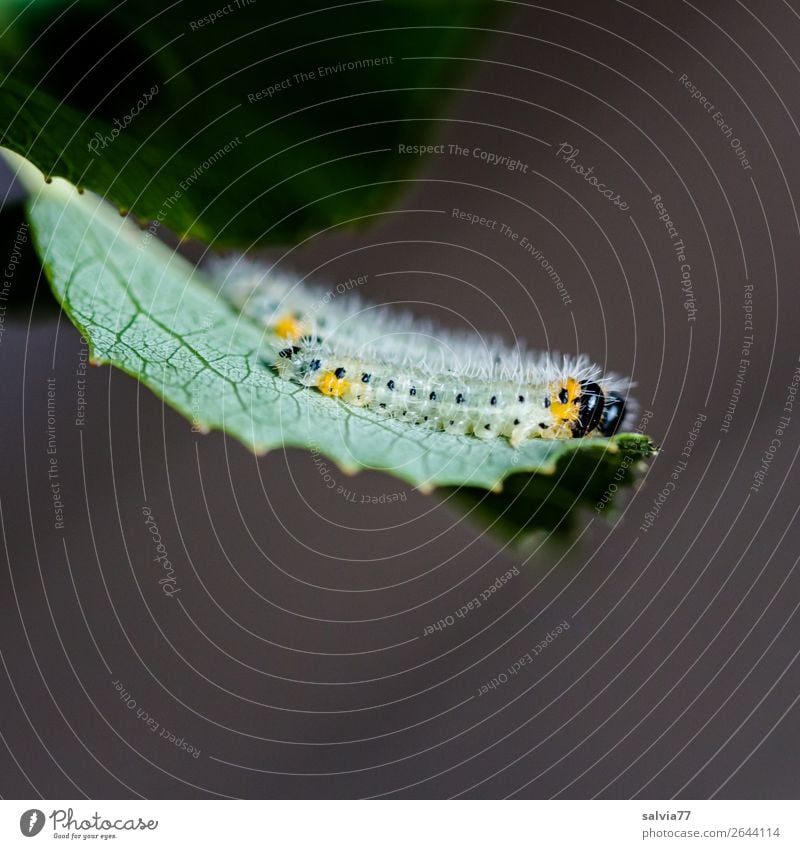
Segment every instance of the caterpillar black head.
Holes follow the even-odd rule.
[[[581,381],[581,393],[578,399],[579,409],[578,417],[572,424],[572,437],[581,437],[596,429],[601,424],[605,403],[605,396],[600,386],[596,382]]]
[[[600,425],[600,431],[603,436],[612,436],[619,430],[625,418],[626,408],[626,398],[615,392],[609,392],[606,398]]]
[[[605,393],[597,383],[584,380],[581,384],[581,394],[578,400],[579,406],[579,412],[577,420],[572,425],[572,437],[581,437],[597,429],[604,436],[611,436],[619,429],[624,418],[625,408],[625,399],[616,392]]]

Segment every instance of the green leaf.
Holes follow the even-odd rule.
[[[420,156],[400,152],[399,146],[425,143],[440,127],[442,105],[468,64],[457,57],[471,57],[503,5],[485,0],[361,0],[327,6],[311,0],[200,0],[166,3],[144,0],[114,4],[77,0],[55,15],[50,3],[0,9],[0,65],[10,76],[0,75],[0,143],[35,163],[44,173],[96,191],[123,210],[216,246],[299,241],[306,236],[339,223],[367,224],[405,185]]]
[[[29,200],[29,215],[38,249],[57,298],[90,345],[93,359],[100,363],[110,363],[139,379],[178,411],[204,429],[222,429],[258,452],[290,445],[316,450],[350,472],[366,468],[386,471],[426,491],[438,485],[499,490],[501,482],[511,474],[514,489],[488,505],[518,524],[539,510],[553,509],[559,518],[567,514],[581,501],[574,497],[580,483],[591,482],[593,494],[606,487],[625,457],[645,457],[653,450],[648,438],[628,435],[607,440],[530,440],[516,450],[504,438],[488,441],[430,431],[350,407],[314,391],[278,379],[266,362],[263,329],[219,301],[200,271],[155,239],[150,239],[95,196],[80,193],[58,178]],[[524,506],[507,503],[520,485],[525,493]],[[551,493],[545,498],[539,485],[544,478]],[[472,489],[462,489],[462,497],[476,499]]]

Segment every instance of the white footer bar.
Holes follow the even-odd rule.
[[[548,847],[612,847],[618,849],[631,846],[800,847],[800,804],[794,801],[461,801],[113,801],[4,801],[0,801],[0,847],[80,844],[147,847],[220,846],[229,849],[244,847],[309,847],[315,849],[426,849],[430,847],[497,849]]]

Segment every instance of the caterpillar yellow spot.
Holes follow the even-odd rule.
[[[292,315],[288,314],[278,319],[274,326],[274,332],[278,337],[292,342],[296,341],[302,337],[307,330],[303,323]]]
[[[349,381],[337,377],[335,372],[329,371],[322,375],[321,379],[317,385],[319,390],[324,394],[336,397],[342,397],[348,391],[349,385]]]
[[[552,415],[557,419],[565,423],[572,423],[577,421],[580,413],[579,402],[581,394],[581,385],[574,377],[568,377],[566,381],[555,385],[550,398]]]

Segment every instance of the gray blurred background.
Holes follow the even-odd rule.
[[[795,3],[582,2],[512,5],[439,124],[435,141],[519,159],[515,170],[447,152],[426,156],[401,201],[367,230],[321,237],[267,255],[283,268],[330,284],[368,274],[360,295],[375,302],[408,302],[420,314],[566,352],[585,351],[609,369],[632,376],[659,455],[615,516],[586,511],[575,543],[562,549],[545,540],[522,553],[489,537],[457,511],[382,474],[333,475],[334,488],[309,453],[276,451],[258,460],[219,433],[203,437],[131,378],[107,368],[87,369],[85,425],[74,425],[84,345],[66,318],[38,309],[31,321],[22,291],[0,335],[2,430],[0,617],[0,792],[5,797],[489,797],[792,798],[800,794],[797,529],[800,402],[778,432],[798,359],[800,225],[794,196],[800,181],[800,7]],[[65,528],[54,528],[48,453],[48,379],[54,379],[55,429]],[[175,569],[180,594],[165,597],[141,507],[149,506]],[[614,205],[569,165],[565,146],[628,206]],[[505,223],[520,239],[454,218],[454,208]],[[454,613],[511,570],[511,578],[478,609],[459,619]],[[569,625],[514,676],[507,670],[563,622]],[[536,246],[565,288],[520,244],[523,236]],[[659,219],[658,194],[678,235]],[[22,268],[11,288],[29,285]]]

